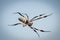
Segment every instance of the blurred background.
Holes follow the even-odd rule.
[[[0,39],[3,40],[60,40],[60,24],[59,26],[60,22],[60,1],[58,0],[0,0]],[[31,29],[27,26],[26,27],[22,27],[22,25],[12,26],[7,26],[13,24],[20,22],[18,20],[19,16],[20,18],[21,16],[17,14],[14,14],[15,12],[26,13],[28,14],[30,19],[37,15],[42,14],[49,14],[53,13],[54,14],[46,18],[32,22],[34,23],[33,26],[34,27],[38,28],[39,29],[50,31],[52,32],[38,32],[40,36],[39,38],[36,33]]]

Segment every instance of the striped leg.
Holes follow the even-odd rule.
[[[38,33],[33,27],[29,26],[32,30],[33,28],[33,30],[38,36],[39,37],[40,37]]]
[[[32,21],[37,18],[42,16],[46,14],[41,14],[39,15],[34,17],[29,21]]]
[[[17,13],[21,16],[24,17],[20,12],[16,12],[16,13],[13,14],[17,14]]]
[[[31,20],[29,21],[34,21],[40,19],[45,18],[53,14],[49,14],[49,15],[42,16],[38,16],[38,18]]]
[[[34,27],[35,30],[43,32],[49,32],[51,31],[46,31],[35,28]]]
[[[15,23],[17,24],[7,25],[10,26],[15,26],[20,24],[22,23]]]

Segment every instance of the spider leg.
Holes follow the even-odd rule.
[[[34,27],[35,30],[43,32],[49,32],[51,31],[46,31],[35,28]]]
[[[37,18],[31,21],[34,21],[40,19],[45,18],[53,14],[48,14],[50,15],[47,15]]]
[[[32,28],[33,30],[38,36],[39,37],[40,37],[38,33],[34,28],[30,26],[31,30]]]
[[[26,16],[29,21],[29,16],[25,13]]]
[[[41,14],[38,16],[33,17],[30,21],[34,20],[35,18],[43,16],[45,14]]]
[[[14,14],[18,13],[20,16],[25,17],[19,12],[17,12]]]
[[[15,26],[20,24],[22,23],[15,23],[17,24],[7,25],[10,26]]]
[[[37,31],[35,29],[34,31],[38,36],[39,37],[40,37]]]

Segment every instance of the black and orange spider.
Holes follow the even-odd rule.
[[[45,15],[46,14],[41,14],[32,18],[33,19],[29,20],[29,16],[25,13],[26,16],[23,15],[19,12],[15,12],[18,14],[23,17],[18,18],[18,20],[22,23],[18,23],[10,25],[11,26],[15,26],[21,24],[22,24],[24,28],[27,24],[32,30],[33,28],[33,31],[37,33],[38,37],[39,35],[37,31],[44,32],[49,32],[51,31],[46,31],[38,29],[34,27],[32,27],[33,23],[33,21],[40,19],[45,18],[53,14]]]

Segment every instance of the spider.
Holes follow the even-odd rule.
[[[21,17],[17,19],[22,23],[18,23],[10,25],[8,26],[15,26],[21,24],[22,24],[24,28],[27,24],[29,28],[30,27],[39,37],[39,35],[37,31],[44,32],[49,32],[51,31],[46,31],[39,29],[38,29],[34,27],[32,27],[33,23],[33,21],[40,19],[45,18],[53,14],[45,15],[46,14],[41,14],[37,16],[36,16],[29,20],[29,16],[25,13],[24,15],[19,12],[16,12],[17,15],[18,13]],[[25,15],[27,16],[24,16]]]

